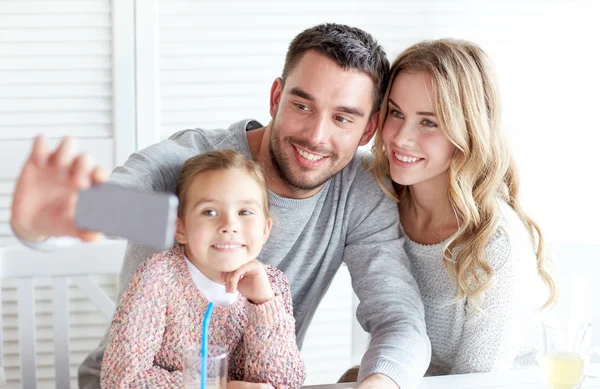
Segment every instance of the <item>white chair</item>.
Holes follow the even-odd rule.
[[[106,318],[111,319],[115,308],[115,303],[92,279],[89,275],[115,274],[120,272],[126,244],[124,241],[107,240],[95,243],[77,244],[69,248],[64,248],[51,253],[38,252],[20,245],[0,249],[0,280],[14,279],[17,285],[18,307],[18,327],[21,379],[22,389],[34,389],[37,385],[36,362],[36,340],[34,279],[39,277],[52,278],[52,296],[55,380],[56,389],[70,388],[69,350],[69,308],[68,283],[69,279],[81,290]],[[5,375],[4,367],[3,338],[0,331],[0,375]],[[2,314],[0,305],[0,329],[2,328]]]

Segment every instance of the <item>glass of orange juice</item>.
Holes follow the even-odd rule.
[[[589,352],[589,338],[591,325],[587,322],[569,321],[555,321],[553,322],[545,322],[543,325],[544,347],[543,352],[543,367],[545,380],[549,388],[554,389],[574,389],[579,388],[583,381],[584,377],[584,362]]]

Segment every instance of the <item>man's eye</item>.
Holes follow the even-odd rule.
[[[217,216],[217,212],[214,210],[204,210],[202,214],[206,216],[210,216],[212,217]]]
[[[341,123],[349,123],[350,121],[346,118],[342,116],[334,116],[334,120],[335,120]]]
[[[307,111],[309,110],[309,107],[305,105],[299,103],[295,103],[295,104],[300,110]]]

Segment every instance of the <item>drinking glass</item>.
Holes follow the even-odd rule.
[[[227,385],[227,352],[223,347],[210,345],[209,344],[207,352],[207,360],[206,389],[226,389]],[[184,351],[183,360],[183,389],[200,389],[200,381],[202,365],[202,359],[200,346],[196,345],[188,348]]]
[[[543,323],[543,339],[544,343],[543,352],[544,363],[543,361],[544,376],[548,387],[552,389],[574,389],[579,388],[583,381],[584,377],[584,363],[590,351],[590,338],[591,326],[589,323],[581,321],[553,321]]]

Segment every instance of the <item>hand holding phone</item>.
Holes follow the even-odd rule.
[[[96,185],[80,193],[75,212],[75,224],[81,229],[100,232],[107,236],[125,238],[134,243],[159,249],[167,249],[173,246],[178,203],[177,197],[173,193],[157,192],[146,192],[109,183]]]
[[[65,236],[76,237],[86,241],[93,241],[99,239],[99,234],[77,228],[74,219],[76,201],[81,191],[107,180],[108,174],[96,164],[90,154],[78,152],[75,138],[66,137],[55,150],[49,150],[43,136],[39,136],[35,140],[30,155],[26,160],[17,179],[12,198],[10,225],[18,237],[26,241],[41,241],[49,237]]]

